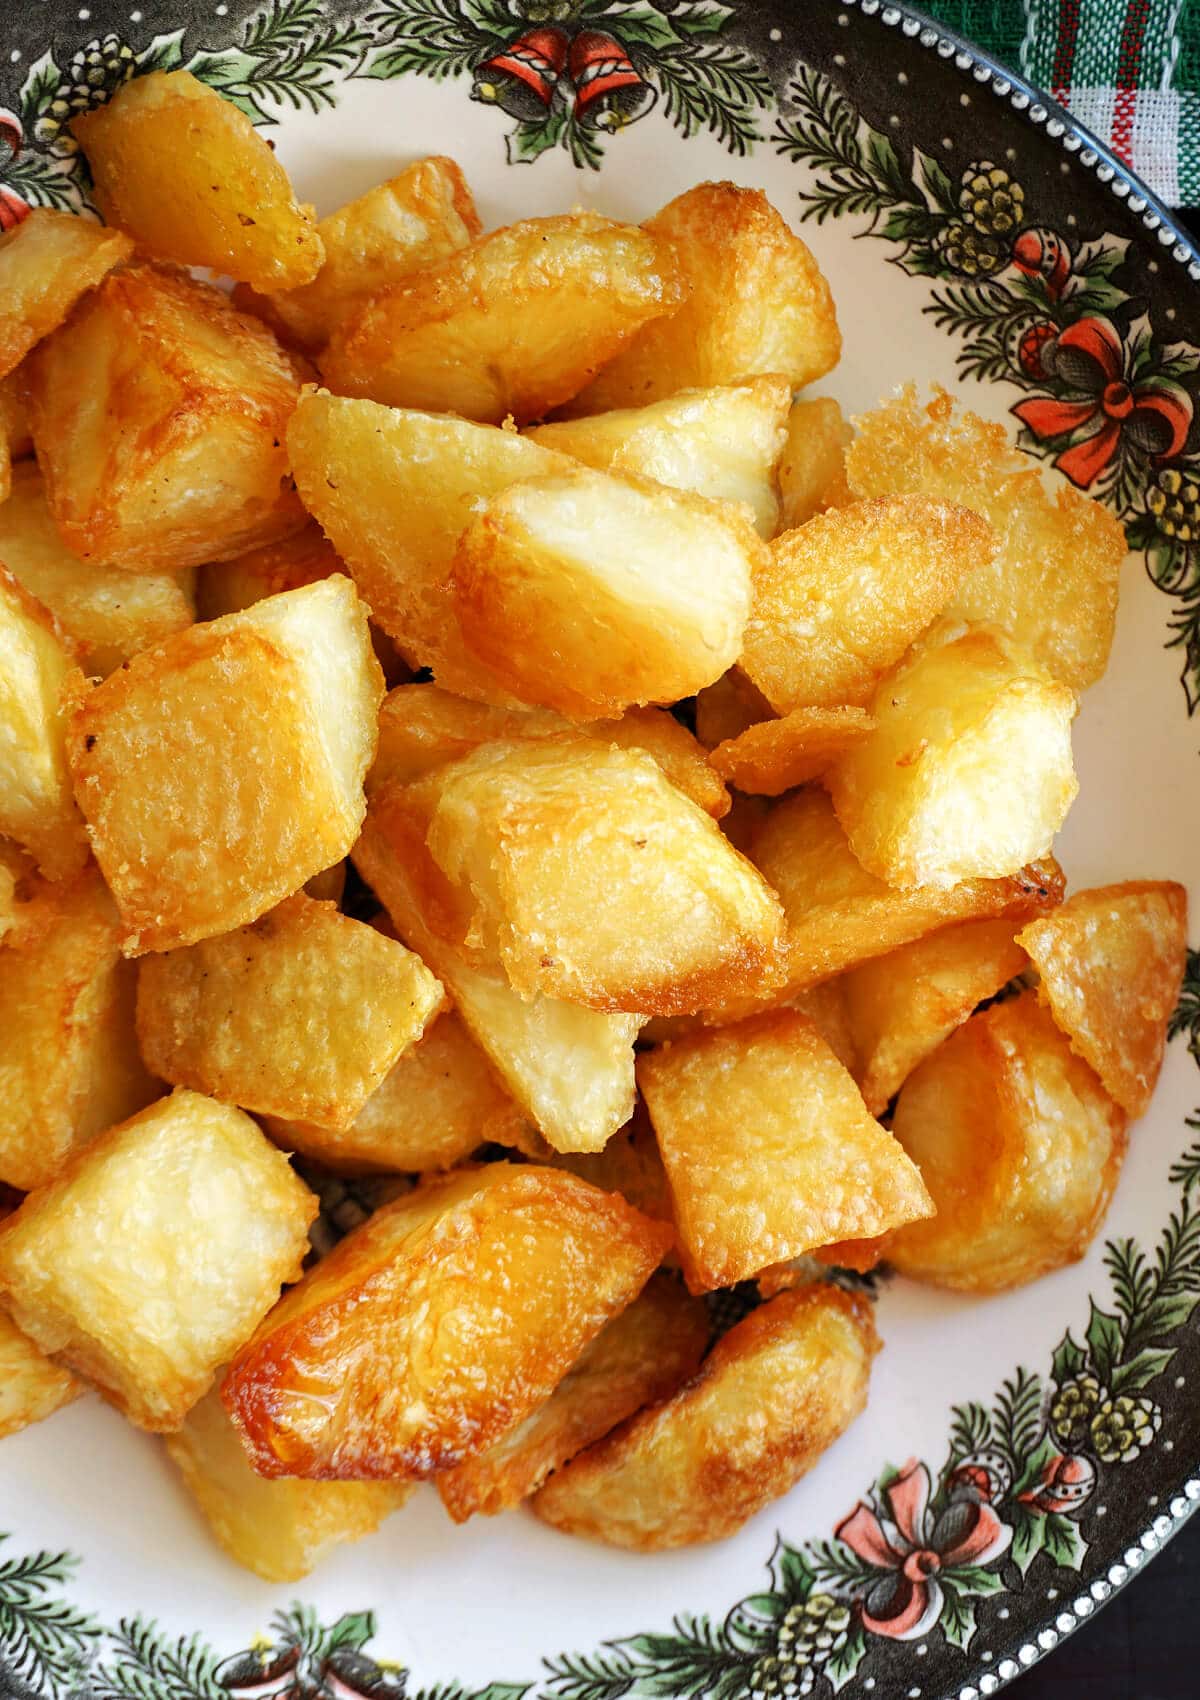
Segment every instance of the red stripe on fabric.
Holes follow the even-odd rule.
[[[1115,153],[1127,164],[1132,164],[1132,137],[1136,106],[1136,87],[1143,42],[1150,9],[1150,0],[1131,0],[1123,28],[1117,67],[1117,83],[1111,141]]]
[[[1071,86],[1071,76],[1080,22],[1080,0],[1062,0],[1059,21],[1059,30],[1052,71],[1052,90],[1056,99],[1065,103]]]

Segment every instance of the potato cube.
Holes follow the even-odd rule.
[[[895,886],[948,886],[965,879],[1006,877],[1048,851],[1078,791],[1071,749],[1071,725],[1078,708],[1074,694],[998,632],[969,628],[959,637],[951,630],[918,649],[880,682],[871,705],[876,729],[842,756],[828,776],[830,794],[851,848],[866,869]]]
[[[70,651],[49,612],[23,589],[16,579],[0,565],[0,829],[30,852],[49,879],[66,877],[79,871],[88,856],[82,820],[71,793],[62,694],[75,674]]]
[[[401,407],[451,412],[497,425],[511,415],[521,424],[572,398],[643,325],[673,310],[684,296],[670,244],[637,227],[615,223],[592,212],[531,219],[486,234],[468,246],[394,283],[339,323],[319,363],[324,380],[335,391]]]
[[[771,538],[778,524],[779,508],[775,472],[785,441],[785,422],[791,401],[791,384],[777,373],[704,389],[688,390],[641,408],[618,409],[595,416],[534,427],[528,433],[533,439],[601,471],[642,476],[713,499],[747,503],[761,536]]]
[[[728,844],[711,818],[667,782],[657,764],[643,752],[609,747],[584,738],[489,744],[419,783],[430,804],[427,849],[466,911],[484,957],[500,961],[516,992],[567,998],[597,1010],[668,1014],[688,1013],[715,999],[747,993],[768,973],[783,927],[778,901],[754,868]]]
[[[1161,1069],[1169,1020],[1176,1008],[1187,960],[1187,893],[1175,882],[1135,881],[1077,892],[1054,915],[1026,926],[1016,940],[1029,955],[1040,976],[1038,993],[1074,1050],[1095,1070],[1109,1093],[1133,1119],[1146,1110]]]
[[[161,1089],[146,1071],[137,1047],[134,1020],[136,969],[121,956],[119,918],[94,864],[74,878],[50,885],[31,877],[17,881],[14,924],[0,952],[0,1179],[25,1191],[48,1184],[75,1151],[108,1127],[142,1109]]]
[[[137,1026],[143,1057],[162,1078],[262,1114],[312,1121],[335,1130],[348,1131],[370,1097],[443,1005],[442,987],[414,953],[367,925],[338,913],[336,906],[296,894],[248,926],[142,962],[138,983]]]
[[[18,1212],[0,1226],[0,1293],[18,1325],[45,1351],[98,1386],[133,1422],[152,1430],[173,1430],[208,1388],[218,1367],[247,1340],[277,1297],[281,1283],[298,1279],[317,1202],[247,1115],[193,1093],[180,1090],[89,1142],[47,1186],[30,1194]]]
[[[449,1515],[459,1524],[474,1514],[497,1515],[535,1492],[556,1469],[646,1405],[667,1399],[696,1373],[711,1333],[706,1307],[686,1295],[676,1279],[661,1275],[653,1277],[640,1297],[600,1332],[543,1404],[492,1447],[438,1476],[436,1486]]]
[[[719,744],[735,738],[750,727],[771,718],[774,712],[765,698],[736,666],[695,695],[695,721],[697,741],[710,752]]]
[[[781,530],[795,529],[825,510],[843,506],[854,500],[845,475],[845,450],[853,436],[836,401],[826,398],[796,400],[788,415],[786,443],[777,469],[781,507]]]
[[[787,995],[893,950],[953,922],[1003,916],[1020,920],[1034,917],[1061,902],[1064,886],[1062,872],[1053,858],[1044,858],[1006,879],[964,881],[954,886],[896,890],[867,872],[853,855],[826,794],[812,789],[786,799],[776,806],[753,840],[751,856],[782,901],[788,925],[786,948]]]
[[[32,460],[14,467],[10,497],[0,507],[0,560],[17,581],[45,607],[74,646],[80,666],[91,676],[107,676],[127,659],[193,623],[194,611],[187,586],[173,573],[131,573],[82,560],[65,547],[47,507],[42,479]]]
[[[1003,427],[956,408],[953,398],[940,390],[924,409],[910,387],[896,399],[854,421],[860,433],[846,454],[849,483],[857,495],[872,497],[918,494],[964,504],[988,520],[1000,544],[995,558],[965,578],[946,610],[947,615],[1001,626],[1056,677],[1080,693],[1105,671],[1114,628],[1120,567],[1126,552],[1124,533],[1115,516],[1060,480],[1049,495],[1036,462],[1013,449]]]
[[[762,565],[764,547],[739,510],[627,475],[620,477],[581,469],[508,486],[481,508],[460,537],[453,563],[453,602],[468,649],[518,698],[584,720],[618,714],[632,704],[670,703],[712,683],[738,657],[751,606],[751,579]]]
[[[1027,966],[1024,950],[1014,940],[1014,922],[1002,919],[986,919],[950,926],[851,970],[836,983],[842,988],[857,1055],[857,1066],[852,1069],[869,1111],[880,1116],[911,1072],[969,1017],[977,1005],[992,997]]]
[[[870,1237],[931,1213],[930,1201],[918,1173],[894,1139],[867,1111],[853,1080],[807,1018],[798,1011],[779,1011],[729,1028],[692,1035],[640,1056],[637,1072],[669,1179],[685,1277],[695,1293],[733,1285],[770,1265],[839,1240]]]
[[[199,618],[206,621],[243,610],[270,596],[303,587],[337,573],[348,574],[348,569],[315,521],[286,537],[263,545],[226,561],[206,563],[197,576],[196,597]]]
[[[801,706],[869,706],[879,680],[936,617],[965,575],[990,559],[996,545],[987,524],[966,510],[917,496],[848,506],[819,515],[773,542],[768,563],[755,579],[753,608],[746,630],[740,666],[779,714]]]
[[[66,547],[85,560],[130,571],[172,571],[231,556],[299,529],[305,519],[289,476],[284,430],[298,393],[297,368],[267,329],[232,308],[221,291],[186,275],[142,264],[112,273],[34,357],[30,386],[34,435],[51,511]]]
[[[862,708],[801,708],[781,717],[749,726],[735,737],[718,744],[711,754],[712,765],[723,778],[743,792],[774,796],[821,777],[847,751],[852,749],[874,729],[875,721]]]
[[[572,413],[591,414],[618,407],[643,406],[687,388],[727,384],[759,374],[781,374],[796,388],[825,374],[838,362],[841,340],[830,290],[812,255],[762,193],[726,182],[700,184],[679,196],[646,222],[646,232],[674,247],[686,294],[676,313],[645,328],[574,402]]]
[[[538,1517],[561,1530],[636,1550],[661,1550],[727,1538],[768,1503],[791,1489],[866,1405],[871,1360],[880,1346],[868,1303],[835,1287],[812,1284],[783,1293],[750,1313],[718,1341],[693,1379],[671,1398],[636,1415],[556,1473],[530,1503]]]
[[[352,859],[383,902],[399,934],[446,986],[463,1020],[517,1104],[556,1151],[595,1151],[603,1148],[609,1138],[630,1119],[634,1105],[634,1043],[642,1018],[625,1014],[605,1015],[553,997],[519,997],[502,973],[482,971],[427,924],[428,901],[422,888],[421,859],[429,860],[422,837],[414,838],[402,788],[395,788],[373,803]]]
[[[637,1296],[669,1243],[669,1231],[641,1216],[622,1200],[556,1170],[502,1163],[473,1168],[431,1181],[381,1209],[344,1239],[279,1305],[233,1362],[221,1395],[258,1471],[267,1476],[296,1474],[315,1479],[421,1479],[460,1462],[490,1446],[543,1402],[603,1325]]]
[[[517,434],[450,417],[399,410],[309,390],[302,395],[288,427],[288,448],[301,498],[347,564],[377,620],[412,667],[432,666],[440,685],[459,694],[512,704],[514,700],[464,649],[450,593],[450,574],[458,538],[482,502],[517,480],[569,469],[571,462]]]
[[[893,1235],[886,1255],[902,1273],[938,1285],[975,1292],[993,1292],[1026,1283],[1082,1257],[1104,1217],[1126,1150],[1126,1115],[1108,1096],[1090,1067],[1078,1058],[1031,991],[974,1015],[911,1075],[901,1091],[893,1121],[895,1135],[919,1167],[938,1211],[931,1220],[906,1226]]]
[[[312,282],[268,296],[269,309],[301,346],[316,352],[329,340],[341,322],[374,297],[418,269],[437,263],[470,244],[482,231],[469,188],[457,164],[450,158],[436,156],[418,161],[320,221],[316,229],[324,250],[324,263]]]
[[[69,762],[92,844],[121,913],[127,954],[166,950],[226,932],[255,919],[350,850],[366,812],[362,784],[374,750],[383,679],[371,648],[365,610],[348,578],[336,576],[176,635],[80,697],[69,718]]]
[[[98,285],[111,269],[129,259],[134,247],[128,236],[73,214],[37,207],[0,238],[0,294],[5,306],[0,322],[0,378],[11,372],[34,345],[63,323],[81,296]]]
[[[413,1492],[410,1484],[386,1482],[311,1482],[295,1479],[268,1480],[254,1471],[215,1387],[188,1414],[183,1426],[166,1440],[166,1448],[217,1541],[235,1561],[268,1582],[293,1582],[309,1574],[333,1548],[372,1533]]]
[[[13,1434],[52,1415],[79,1396],[84,1388],[72,1374],[52,1361],[21,1331],[4,1310],[0,1308],[0,1438]]]
[[[324,256],[311,211],[298,205],[286,173],[271,147],[242,111],[184,69],[140,76],[119,89],[108,102],[76,117],[70,126],[88,158],[97,203],[107,221],[132,235],[144,253],[182,265],[206,267],[264,290],[294,288],[315,278]]]

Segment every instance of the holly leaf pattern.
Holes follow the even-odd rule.
[[[1086,1335],[1091,1361],[1097,1375],[1106,1386],[1120,1354],[1122,1343],[1122,1333],[1120,1325],[1116,1317],[1100,1308],[1093,1298]]]
[[[939,1625],[947,1641],[962,1652],[967,1650],[976,1632],[977,1626],[975,1608],[970,1598],[960,1594],[943,1580],[944,1601]]]
[[[773,1584],[779,1594],[785,1596],[789,1604],[806,1599],[813,1588],[816,1579],[814,1571],[805,1554],[777,1537],[776,1547],[768,1564]]]
[[[1016,1565],[1022,1577],[1026,1575],[1032,1562],[1043,1549],[1046,1519],[1045,1515],[1017,1504],[1011,1514],[1013,1538],[1006,1556]]]
[[[1042,1548],[1050,1560],[1058,1567],[1078,1571],[1089,1546],[1073,1518],[1057,1513],[1047,1513],[1043,1515]]]
[[[839,1693],[857,1672],[867,1649],[866,1638],[860,1626],[856,1625],[851,1629],[844,1645],[830,1656],[823,1668],[823,1673],[828,1680],[834,1694]]]
[[[1078,1375],[1086,1367],[1088,1360],[1087,1352],[1075,1342],[1069,1329],[1054,1352],[1052,1358],[1052,1374],[1055,1384],[1059,1386]]]

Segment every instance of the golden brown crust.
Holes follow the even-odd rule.
[[[13,1434],[50,1416],[81,1395],[84,1387],[70,1372],[52,1361],[17,1326],[4,1310],[0,1308],[0,1439]]]
[[[751,725],[736,736],[722,741],[711,751],[711,764],[722,777],[742,792],[774,796],[821,777],[845,753],[867,736],[876,723],[864,709],[851,707],[819,708],[800,707],[780,718]]]
[[[83,217],[46,208],[34,208],[21,222],[0,237],[0,291],[5,305],[0,328],[0,378],[12,372],[32,347],[62,324],[78,300],[113,268],[127,260],[133,252],[133,242],[118,230],[107,229]]]
[[[289,591],[348,570],[315,521],[284,538],[271,541],[226,561],[205,563],[197,577],[197,608],[200,619],[211,620],[239,611],[267,597]]]
[[[845,477],[845,450],[853,436],[837,402],[829,398],[806,398],[795,401],[788,417],[786,442],[778,469],[781,510],[780,531],[785,531],[802,525],[817,514],[855,500]]]

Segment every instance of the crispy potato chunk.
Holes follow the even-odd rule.
[[[841,340],[830,290],[812,255],[762,193],[726,182],[700,184],[676,198],[645,223],[646,231],[674,248],[687,295],[681,308],[644,329],[573,403],[572,413],[591,414],[619,407],[640,407],[689,388],[726,384],[761,374],[781,374],[796,388],[825,374],[838,362]]]
[[[933,1284],[977,1292],[995,1292],[1031,1281],[1084,1255],[1107,1210],[1126,1150],[1126,1118],[1088,1065],[1080,1060],[1031,991],[973,1016],[912,1074],[901,1091],[894,1117],[894,1132],[920,1169],[938,1210],[933,1220],[909,1225],[893,1235],[886,1255],[901,1272]]]
[[[289,476],[284,427],[298,396],[298,369],[267,329],[232,308],[220,290],[181,273],[138,264],[111,274],[34,357],[30,387],[34,435],[51,511],[66,547],[87,561],[131,571],[168,572],[231,556],[299,529],[304,517]]]
[[[51,885],[28,876],[17,881],[14,925],[0,952],[0,1179],[25,1191],[48,1184],[75,1151],[105,1129],[147,1105],[162,1090],[143,1065],[135,1036],[136,969],[121,956],[119,918],[94,864],[74,878]]]
[[[772,811],[754,839],[751,857],[782,900],[789,929],[785,949],[788,995],[893,950],[953,922],[1002,916],[1020,920],[1034,917],[1061,902],[1064,886],[1062,872],[1053,858],[1045,858],[1007,879],[964,881],[948,888],[893,889],[866,871],[853,855],[826,794],[812,789],[783,800]]]
[[[988,520],[999,542],[999,553],[962,582],[946,614],[1003,627],[1057,678],[1079,693],[1105,671],[1115,623],[1119,572],[1127,548],[1121,525],[1106,509],[1060,481],[1049,495],[1036,462],[1012,448],[1004,427],[957,408],[952,397],[940,390],[924,409],[910,386],[894,400],[854,421],[860,433],[847,452],[847,476],[856,495],[875,497],[916,493],[966,505]]]
[[[63,323],[80,297],[98,285],[110,270],[130,258],[134,244],[120,231],[107,229],[81,216],[38,207],[0,238],[0,296],[5,304],[0,324],[0,378],[11,372],[34,345]]]
[[[193,1093],[179,1090],[80,1149],[50,1185],[30,1194],[18,1212],[0,1225],[0,1293],[17,1323],[41,1348],[94,1383],[135,1423],[152,1430],[172,1431],[208,1388],[218,1367],[248,1338],[277,1297],[281,1283],[298,1279],[317,1202],[247,1115]]]
[[[49,612],[24,589],[13,575],[0,566],[0,832],[13,838],[33,856],[44,873],[53,880],[79,872],[88,855],[82,820],[71,793],[62,697],[70,682],[78,679],[67,644]]]
[[[258,603],[246,611],[191,628],[140,656],[77,701],[69,718],[68,759],[92,844],[122,914],[126,954],[168,950],[225,932],[255,919],[350,850],[365,814],[363,781],[374,750],[383,679],[371,648],[366,611],[348,579],[338,576]]]
[[[0,1308],[0,1438],[13,1434],[52,1415],[78,1397],[84,1390],[73,1374],[52,1361],[21,1331],[4,1310]]]
[[[333,1548],[371,1533],[413,1492],[410,1484],[386,1482],[311,1482],[294,1479],[268,1480],[254,1471],[215,1387],[190,1411],[180,1431],[167,1437],[166,1447],[218,1543],[238,1563],[268,1582],[293,1582],[309,1574]]]
[[[788,415],[786,443],[777,469],[781,504],[781,530],[795,529],[825,510],[847,505],[854,499],[845,477],[845,450],[853,436],[836,401],[826,398],[796,400]]]
[[[289,1292],[235,1360],[223,1385],[223,1399],[260,1474],[294,1474],[316,1479],[421,1479],[469,1458],[499,1439],[543,1401],[607,1321],[634,1300],[669,1243],[668,1231],[638,1214],[621,1199],[550,1168],[491,1164],[434,1180],[377,1211]]]
[[[453,1521],[461,1523],[474,1514],[496,1515],[534,1494],[552,1472],[646,1405],[667,1399],[697,1372],[711,1333],[706,1307],[686,1295],[675,1278],[655,1275],[641,1296],[599,1333],[541,1407],[489,1449],[438,1476],[435,1486]]]
[[[583,212],[528,220],[489,233],[467,247],[395,283],[339,323],[319,364],[331,389],[400,407],[452,412],[497,425],[511,415],[521,424],[572,398],[642,326],[677,307],[684,294],[670,245],[645,230]]]
[[[403,1053],[417,1041],[444,1001],[441,985],[413,952],[367,925],[338,913],[336,907],[298,893],[248,926],[142,962],[138,985],[137,1026],[143,1057],[162,1078],[262,1114],[312,1121],[335,1130],[347,1131]]]
[[[582,468],[509,486],[487,502],[460,537],[452,565],[454,605],[467,647],[518,699],[585,720],[618,714],[632,704],[669,703],[712,683],[738,656],[751,606],[751,579],[763,561],[763,546],[739,511],[629,475],[619,477]]]
[[[710,752],[718,745],[734,739],[750,727],[771,718],[774,710],[758,690],[736,666],[695,695],[695,721],[697,741]]]
[[[482,233],[469,187],[454,160],[436,155],[417,162],[320,221],[316,229],[326,257],[319,273],[310,283],[268,297],[269,308],[299,344],[314,352],[327,342],[341,322],[375,296],[418,269],[438,262],[465,247]]]
[[[10,495],[0,507],[0,561],[20,584],[45,607],[74,646],[80,666],[92,676],[106,676],[128,658],[193,623],[194,611],[188,589],[179,576],[168,573],[131,573],[81,560],[65,547],[47,507],[41,475],[32,461],[14,467]]]
[[[783,928],[779,903],[755,869],[728,844],[710,817],[671,786],[650,756],[581,738],[489,744],[420,782],[430,801],[428,851],[471,916],[471,940],[503,966],[516,992],[568,998],[597,1010],[676,1015],[754,988],[768,969]]]
[[[26,367],[22,366],[0,379],[0,431],[6,444],[10,461],[15,463],[33,455],[33,445],[26,382],[28,374]]]
[[[450,594],[450,574],[457,540],[480,504],[513,482],[569,469],[572,463],[518,434],[458,419],[397,409],[309,390],[302,395],[288,428],[288,446],[300,495],[356,579],[379,625],[392,637],[410,666],[433,666],[440,685],[463,695],[511,704],[513,699],[464,648]]]
[[[852,1079],[808,1019],[798,1011],[778,1011],[729,1028],[692,1035],[639,1057],[637,1072],[669,1179],[685,1277],[694,1293],[732,1285],[771,1265],[839,1240],[870,1237],[929,1214],[932,1208],[919,1174],[892,1137],[867,1111]]]
[[[1187,958],[1187,892],[1173,882],[1135,881],[1076,892],[1054,915],[1028,925],[1016,942],[1027,952],[1040,975],[1039,994],[1076,1053],[1091,1065],[1112,1097],[1134,1119],[1146,1110],[1162,1067],[1168,1022],[1178,1001]]]
[[[871,705],[876,729],[842,756],[827,779],[834,806],[854,854],[870,872],[896,886],[946,886],[968,878],[1003,878],[1048,851],[1078,791],[1071,749],[1071,725],[1077,711],[1076,696],[998,632],[970,628],[957,638],[951,629],[944,639],[919,648],[880,682]]]
[[[348,574],[348,568],[315,522],[311,522],[284,539],[262,545],[227,561],[207,563],[198,574],[196,595],[199,618],[207,621],[248,608],[263,599],[316,582],[337,573]]]
[[[314,279],[325,255],[310,209],[298,206],[284,167],[244,113],[185,70],[149,73],[126,84],[105,104],[75,118],[71,126],[87,157],[97,202],[107,221],[132,235],[144,253],[182,265],[207,267],[263,290],[293,288]]]
[[[869,706],[878,682],[945,606],[963,577],[991,558],[995,543],[987,524],[966,510],[918,496],[852,505],[817,516],[773,542],[769,562],[755,578],[753,607],[739,665],[779,714],[801,706]]]
[[[634,1104],[634,1042],[642,1017],[602,1014],[556,998],[519,996],[501,973],[481,971],[428,925],[419,867],[426,853],[422,839],[413,840],[402,789],[394,787],[373,803],[353,860],[385,905],[400,936],[446,985],[463,1020],[513,1097],[552,1146],[558,1151],[596,1151],[630,1118]]]
[[[614,1135],[599,1152],[580,1154],[549,1154],[546,1160],[605,1190],[618,1192],[636,1209],[655,1220],[674,1227],[673,1209],[670,1188],[649,1116],[640,1099],[628,1126]]]
[[[528,434],[535,440],[604,472],[636,474],[713,499],[744,502],[751,508],[756,526],[764,539],[774,535],[780,513],[774,473],[785,443],[785,422],[791,402],[791,383],[776,373],[705,389],[688,390],[641,408],[617,409],[600,415],[533,427]]]
[[[911,1072],[969,1017],[978,1004],[993,996],[1027,966],[1024,951],[1014,940],[1014,922],[1002,919],[985,919],[948,927],[853,969],[837,982],[842,988],[859,1063],[852,1069],[870,1113],[880,1116]]]
[[[750,1313],[715,1344],[696,1377],[670,1399],[635,1416],[557,1472],[531,1502],[536,1515],[557,1528],[626,1548],[656,1550],[719,1540],[732,1534],[765,1505],[789,1490],[865,1407],[872,1358],[880,1346],[867,1302],[831,1286],[814,1285],[785,1292]]]
[[[431,1024],[417,1043],[405,1051],[347,1129],[337,1131],[308,1122],[267,1117],[264,1124],[273,1139],[284,1149],[298,1152],[332,1170],[353,1175],[375,1172],[418,1173],[452,1168],[487,1142],[521,1148],[532,1133],[456,1012],[446,1012]]]
[[[801,708],[783,716],[750,726],[736,736],[721,743],[711,753],[712,766],[731,784],[743,792],[775,796],[820,777],[847,751],[852,749],[874,729],[875,721],[861,708]]]

